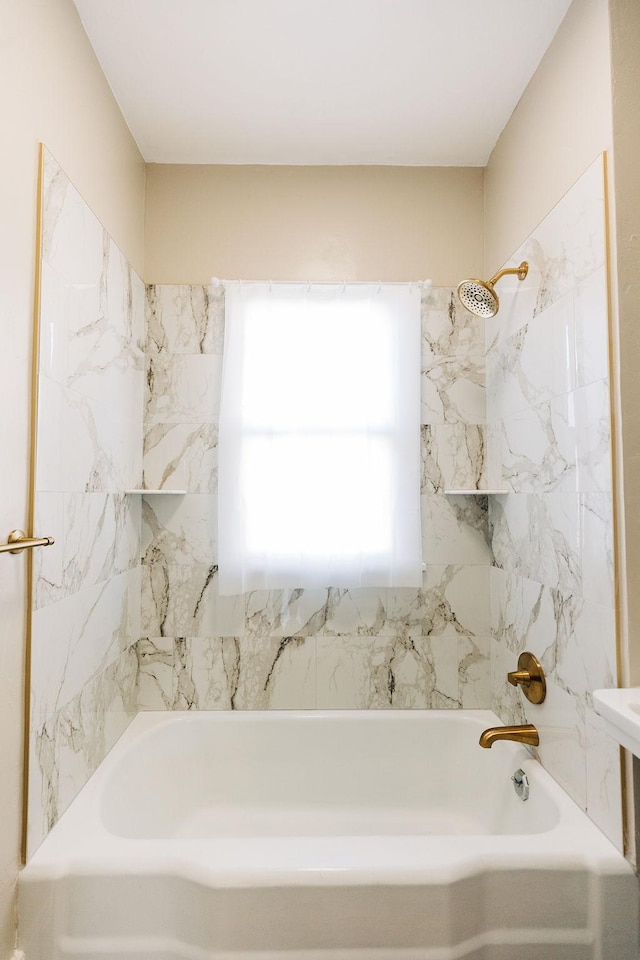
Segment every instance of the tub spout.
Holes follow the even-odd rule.
[[[486,748],[491,748],[494,742],[498,740],[509,740],[523,743],[534,746],[539,745],[539,735],[535,726],[531,724],[521,725],[497,727],[488,728],[481,734],[479,742],[480,746]]]

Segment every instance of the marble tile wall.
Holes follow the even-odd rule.
[[[140,497],[127,496],[123,491],[140,485],[142,465],[142,411],[144,387],[144,285],[49,152],[45,152],[35,530],[56,537],[54,546],[34,552],[29,817],[29,848],[32,852],[90,775],[135,712],[134,645],[140,637]]]
[[[487,466],[490,484],[510,491],[506,496],[492,497],[489,510],[494,565],[491,571],[491,662],[493,707],[505,722],[533,722],[540,730],[539,758],[565,789],[616,844],[622,845],[619,747],[605,736],[592,704],[592,690],[616,683],[616,650],[607,296],[603,161],[598,159],[509,261],[528,260],[531,269],[524,283],[512,277],[500,282],[501,310],[486,326],[487,359]],[[547,700],[542,706],[533,706],[504,680],[525,648],[541,659],[549,682]]]
[[[425,571],[421,590],[288,590],[221,598],[217,591],[217,428],[224,333],[224,292],[220,286],[149,286],[145,295],[142,283],[49,154],[45,177],[36,529],[56,536],[55,546],[34,554],[29,845],[32,851],[90,775],[137,709],[448,708],[492,706],[505,722],[535,722],[541,731],[540,761],[618,845],[621,840],[618,747],[607,738],[592,707],[591,691],[615,683],[615,616],[607,320],[602,161],[592,167],[513,257],[531,263],[527,281],[502,280],[499,316],[485,323],[462,310],[449,287],[422,292],[422,506]],[[533,708],[504,679],[525,647],[540,656],[550,681],[547,703]],[[186,490],[186,494],[127,496],[140,483],[147,489]],[[451,494],[490,487],[509,491],[498,497]]]
[[[452,289],[433,288],[424,292],[422,308],[422,499],[425,571],[422,590],[298,590],[251,593],[240,597],[219,597],[217,590],[216,542],[217,424],[224,330],[224,292],[220,286],[152,286],[147,288],[146,400],[143,481],[148,489],[187,489],[186,496],[147,495],[143,498],[142,639],[138,645],[140,706],[144,709],[425,708],[485,707],[490,702],[489,551],[486,497],[445,495],[444,490],[483,488],[485,481],[484,323],[457,306]]]

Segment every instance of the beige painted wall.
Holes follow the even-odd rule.
[[[490,275],[504,263],[597,156],[612,146],[610,82],[611,71],[607,0],[574,0],[553,41],[523,95],[492,153],[485,171],[485,274]]]
[[[622,463],[621,475],[624,504],[621,533],[624,546],[625,579],[622,585],[625,604],[625,627],[628,633],[629,681],[633,685],[640,685],[640,471],[640,180],[638,173],[640,150],[640,63],[637,56],[640,46],[640,6],[637,0],[610,0],[612,56],[614,146],[613,171],[615,182],[615,262],[619,347],[617,360],[620,389],[618,419],[619,452]]]
[[[0,539],[13,528],[26,526],[30,408],[30,378],[38,140],[47,144],[139,272],[143,267],[144,164],[108,88],[70,0],[0,0],[0,109],[3,143],[0,155],[0,447]],[[15,936],[15,882],[18,869],[21,809],[23,661],[24,657],[25,557],[0,556],[0,766],[2,783],[0,829],[0,959],[5,960],[13,952]]]
[[[206,283],[213,275],[227,279],[405,280],[431,279],[438,284],[455,284],[466,275],[478,276],[482,266],[482,169],[360,166],[332,167],[153,165],[148,165],[145,280],[156,283]]]

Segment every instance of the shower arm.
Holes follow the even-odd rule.
[[[517,275],[520,281],[524,280],[526,278],[528,271],[528,263],[524,260],[518,267],[502,269],[487,282],[487,286],[493,287],[497,281],[506,275]]]

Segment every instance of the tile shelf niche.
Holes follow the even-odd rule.
[[[134,489],[128,489],[124,491],[125,494],[130,495],[136,494],[143,495],[187,495],[187,489],[148,489],[136,488]]]
[[[511,492],[507,490],[489,489],[445,489],[443,494],[448,496],[453,495],[476,496],[499,495],[505,495]]]

